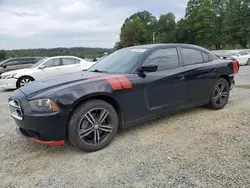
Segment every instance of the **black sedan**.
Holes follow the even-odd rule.
[[[239,71],[239,63],[235,60],[224,60],[220,59],[212,53],[205,49],[194,45],[174,44],[158,44],[154,45],[137,46],[121,49],[111,54],[103,59],[86,71],[48,79],[31,83],[14,91],[9,97],[10,112],[17,125],[17,131],[22,135],[32,140],[43,144],[54,145],[62,145],[67,140],[75,146],[85,151],[96,151],[105,147],[110,144],[119,129],[127,128],[136,124],[141,123],[160,116],[165,115],[189,108],[206,105],[215,110],[221,109],[226,105],[229,98],[230,91],[234,83],[234,75]]]

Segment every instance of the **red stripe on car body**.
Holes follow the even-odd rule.
[[[64,144],[66,142],[64,140],[56,141],[44,141],[34,138],[32,138],[30,139],[38,143],[47,145],[52,146],[60,146]]]
[[[132,88],[132,84],[131,83],[128,79],[127,77],[119,75],[120,76],[115,76],[120,82],[122,85],[124,89],[128,89]]]
[[[120,90],[124,88],[122,86],[118,79],[114,78],[116,77],[108,76],[104,76],[103,78],[107,80],[110,84],[113,90]]]

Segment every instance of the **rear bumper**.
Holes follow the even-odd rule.
[[[234,87],[235,85],[235,81],[232,77],[230,85],[230,89],[231,91]]]
[[[0,79],[0,88],[11,89],[16,89],[16,87],[17,79],[13,78],[9,79]]]

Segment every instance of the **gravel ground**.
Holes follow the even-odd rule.
[[[229,104],[223,110],[213,111],[202,108],[198,108],[179,113],[165,118],[161,118],[139,126],[121,132],[114,140],[109,147],[94,153],[85,153],[67,144],[61,147],[50,147],[41,145],[22,138],[14,132],[15,124],[9,116],[6,100],[9,92],[0,92],[0,152],[0,187],[77,187],[81,188],[132,187],[140,188],[147,187],[209,187],[213,188],[228,187],[250,187],[250,91],[250,78],[245,75],[249,69],[241,70],[240,76],[236,77],[239,85],[243,79],[241,86],[234,89],[231,93]]]

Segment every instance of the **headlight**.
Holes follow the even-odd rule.
[[[39,100],[35,100],[29,101],[29,105],[32,111],[35,112],[55,112],[59,111],[59,108],[52,100],[48,99],[37,99]]]
[[[2,75],[2,79],[9,79],[14,77],[17,73],[13,73],[13,74],[6,75]]]

